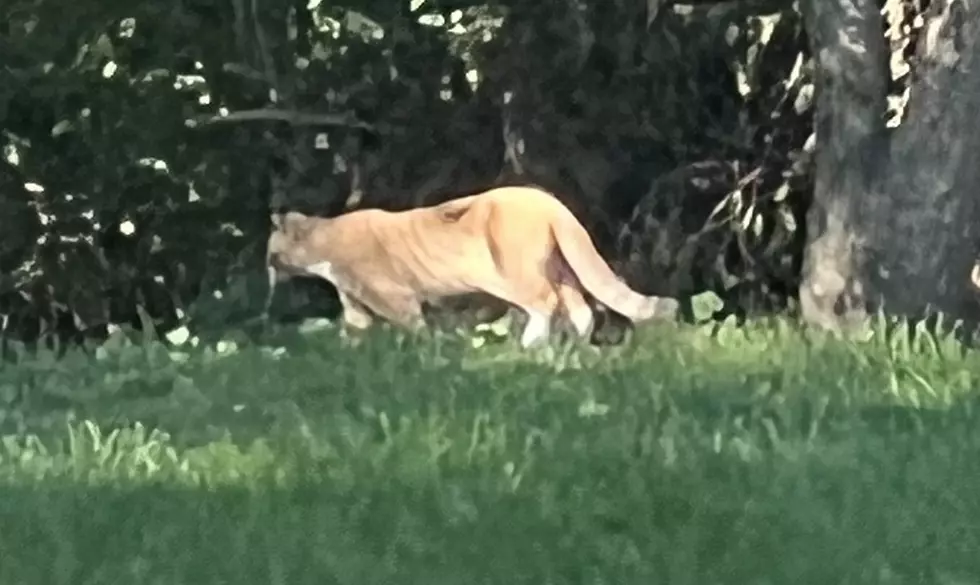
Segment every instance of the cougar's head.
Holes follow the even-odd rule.
[[[270,277],[275,273],[277,281],[285,280],[291,276],[303,273],[308,266],[316,262],[308,241],[317,218],[294,211],[283,213],[272,213],[271,220],[273,228],[268,239],[267,246],[266,263],[270,273]]]
[[[308,241],[314,226],[314,218],[298,212],[292,211],[284,213],[271,213],[272,230],[267,241],[266,268],[268,280],[268,291],[262,314],[267,318],[277,284],[295,275],[306,274],[306,268],[317,261],[312,256]]]

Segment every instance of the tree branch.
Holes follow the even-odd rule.
[[[195,121],[202,124],[225,123],[235,123],[259,121],[272,121],[285,122],[295,126],[341,126],[375,130],[375,126],[357,119],[353,113],[333,114],[264,108],[252,110],[241,110],[224,115],[208,115],[196,117]]]

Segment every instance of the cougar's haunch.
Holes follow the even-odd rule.
[[[267,309],[276,283],[297,274],[327,279],[337,288],[343,308],[343,323],[358,330],[370,326],[374,315],[409,328],[423,327],[422,307],[452,296],[477,293],[495,297],[526,312],[528,319],[520,341],[525,348],[548,336],[553,320],[560,311],[569,319],[579,335],[588,336],[595,317],[585,294],[635,322],[662,316],[673,317],[679,303],[673,299],[641,295],[629,288],[600,256],[586,230],[566,206],[548,192],[532,187],[503,187],[433,206],[398,212],[370,209],[355,211],[328,219],[291,212],[272,215],[273,230],[268,241],[266,263],[270,281]]]

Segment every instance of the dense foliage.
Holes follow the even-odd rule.
[[[684,229],[670,237],[646,271],[712,272],[713,267],[690,266],[685,250],[704,239],[708,255],[724,254],[737,279],[776,280],[791,288],[798,275],[808,186],[805,142],[810,133],[810,63],[799,13],[794,8],[736,4],[716,6],[542,2],[535,6],[509,2],[291,3],[190,0],[174,7],[151,2],[57,5],[7,1],[0,10],[4,69],[0,70],[0,215],[5,219],[0,251],[0,306],[7,335],[30,340],[41,334],[104,336],[109,323],[140,324],[137,306],[164,328],[194,323],[195,305],[218,292],[228,300],[258,268],[270,205],[333,214],[348,205],[404,208],[507,182],[533,182],[554,190],[582,217],[608,257],[615,255],[614,236],[643,198],[657,214],[643,220],[670,224],[680,212]],[[653,185],[659,176],[698,161],[724,166],[696,205],[678,205],[685,187]],[[247,309],[230,302],[220,309],[228,319]],[[641,228],[637,239],[654,237]]]

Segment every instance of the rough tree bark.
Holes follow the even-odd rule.
[[[805,0],[802,7],[816,65],[816,140],[814,203],[807,219],[808,239],[800,297],[804,318],[817,325],[834,329],[855,324],[880,307],[890,314],[917,317],[930,307],[958,317],[974,318],[968,282],[976,251],[978,210],[976,190],[980,147],[980,133],[977,128],[980,99],[980,70],[972,66],[979,48],[980,3],[976,0],[933,0],[928,28],[918,46],[918,62],[906,121],[888,137],[884,126],[887,59],[878,9],[874,0]]]

